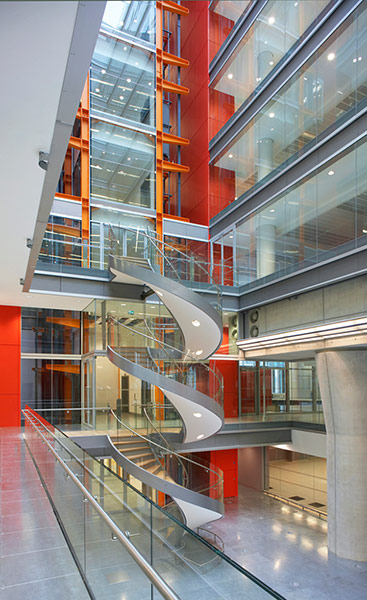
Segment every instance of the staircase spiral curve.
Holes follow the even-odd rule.
[[[158,387],[181,416],[182,428],[178,441],[183,445],[208,438],[220,430],[224,421],[221,378],[207,363],[207,359],[217,350],[222,340],[222,323],[220,315],[220,296],[207,271],[200,270],[200,282],[196,282],[192,258],[168,245],[153,239],[150,235],[136,231],[134,241],[124,253],[119,250],[109,257],[109,266],[114,282],[143,285],[163,304],[175,321],[175,334],[168,344],[160,328],[143,320],[136,328],[108,314],[108,358],[118,368],[150,385]],[[218,468],[178,455],[166,437],[152,427],[144,436],[124,424],[114,412],[113,417],[119,421],[126,435],[111,441],[113,458],[128,472],[145,484],[172,497],[179,507],[187,527],[195,528],[223,516],[223,476]],[[205,297],[192,289],[194,286],[205,292]],[[176,438],[171,435],[170,442]]]

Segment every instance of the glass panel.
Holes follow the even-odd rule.
[[[154,208],[154,194],[155,140],[154,136],[141,133],[95,119],[91,119],[91,193],[94,200],[103,199],[148,208]]]
[[[117,39],[107,33],[100,33],[98,38],[91,65],[90,85],[91,111],[99,110],[109,115],[148,125],[154,126],[154,54],[149,51]]]
[[[263,86],[264,79],[299,40],[310,25],[320,14],[328,4],[330,0],[301,0],[295,3],[288,0],[274,0],[267,3],[247,33],[242,39],[234,52],[221,70],[210,88],[210,102],[212,110],[212,135],[214,135],[223,124],[219,113],[226,113],[226,120],[233,114],[254,91],[258,93]],[[237,13],[241,12],[237,5],[247,4],[243,2],[220,2],[218,4],[235,8]],[[230,30],[227,24],[226,32]]]
[[[367,178],[365,166],[367,155],[367,144],[365,141],[352,147],[284,193],[236,225],[235,230],[236,255],[235,260],[236,270],[235,281],[245,289],[259,285],[353,249],[366,243],[367,228],[366,211]],[[228,248],[231,233],[226,233],[213,244],[213,250],[221,242]],[[224,277],[223,281],[228,284],[228,280]]]
[[[209,8],[209,57],[211,61],[219,49],[226,39],[236,23],[249,5],[251,0],[219,0],[210,3]]]
[[[144,0],[144,2],[138,0],[132,1],[127,0],[123,1],[114,1],[107,1],[102,21],[102,29],[109,28],[149,42],[154,44],[155,38],[155,2],[151,0]]]
[[[216,200],[213,204],[212,216],[225,209],[230,204],[241,198],[250,190],[252,191],[286,166],[327,133],[331,133],[343,121],[348,119],[365,105],[367,90],[366,86],[367,70],[363,56],[359,54],[359,47],[365,47],[367,10],[365,4],[352,14],[290,80],[259,112],[217,159],[211,168],[211,179],[212,193]],[[306,2],[308,7],[313,2]]]
[[[80,313],[77,311],[73,311],[24,307],[22,310],[22,320],[21,351],[24,353],[80,354]]]

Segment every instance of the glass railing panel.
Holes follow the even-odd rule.
[[[252,600],[274,597],[280,600],[285,599],[208,543],[178,520],[179,512],[166,496],[164,506],[153,503],[138,489],[121,478],[121,470],[107,458],[108,467],[84,453],[68,439],[67,446],[65,436],[46,421],[44,427],[38,420],[37,427],[51,444],[72,468],[85,487],[107,514],[128,538],[132,544],[182,600],[192,598],[193,594],[209,592],[214,598],[237,597],[241,594]],[[143,599],[160,598],[149,582],[105,524],[96,508],[75,493],[76,485],[71,478],[65,477],[64,471],[32,425],[26,419],[26,439],[34,458],[44,474],[47,488],[53,502],[58,502],[58,507],[67,525],[67,533],[73,540],[72,546],[90,589],[97,599]],[[162,503],[162,498],[157,495],[155,500]]]

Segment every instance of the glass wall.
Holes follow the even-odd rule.
[[[137,1],[126,0],[124,1],[111,1],[107,2],[102,22],[102,29],[108,29],[125,34],[153,43],[155,42],[155,2],[152,0]]]
[[[254,91],[259,92],[263,87],[262,83],[266,77],[302,36],[312,22],[318,19],[320,14],[328,4],[330,0],[302,0],[295,2],[288,0],[273,0],[267,3],[247,33],[242,39],[210,87],[211,104],[215,105],[219,99],[231,105],[231,114],[233,114]],[[241,2],[218,2],[219,5],[228,4],[232,5],[245,4]],[[224,10],[227,15],[228,10]]]
[[[106,200],[153,209],[154,205],[155,178],[154,174],[155,166],[155,137],[150,135],[92,118],[91,123],[91,193],[92,201],[101,200]]]
[[[77,421],[79,416],[72,411],[68,412],[66,410],[80,407],[80,360],[56,360],[48,358],[43,358],[41,354],[39,358],[29,358],[22,355],[21,364],[21,400],[22,410],[27,405],[36,410],[45,409],[55,410],[55,423],[58,422],[57,414],[59,414],[61,422],[71,423],[74,417]]]
[[[217,0],[209,4],[209,57],[211,61],[235,25],[238,20],[250,4],[250,0]]]
[[[253,191],[254,186],[264,182],[287,165],[313,144],[319,140],[321,135],[332,132],[340,124],[352,116],[366,104],[367,89],[367,6],[364,2],[312,56],[290,80],[261,110],[216,160],[211,166],[211,174],[213,193],[212,217],[231,203],[241,200],[249,190]],[[307,6],[313,3],[307,2]]]
[[[80,354],[80,311],[75,311],[23,307],[22,312],[21,353],[65,354]]]
[[[321,399],[314,361],[292,362],[287,361],[279,362],[249,361],[240,361],[239,377],[240,381],[240,416],[245,417],[261,417],[269,419],[273,417],[278,420],[282,414],[284,418],[319,423],[324,423]]]
[[[354,145],[321,168],[317,170],[255,212],[236,224],[231,231],[223,235],[213,243],[213,247],[225,244],[227,254],[232,253],[234,268],[237,284],[249,288],[257,286],[300,269],[305,268],[367,244],[367,140],[366,135],[359,143]]]
[[[119,39],[108,33],[100,33],[97,42],[92,59],[90,81],[91,111],[99,110],[107,115],[127,119],[139,123],[154,126],[154,82],[155,56],[153,52]]]

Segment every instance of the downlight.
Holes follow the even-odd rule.
[[[199,327],[200,325],[200,321],[196,320],[194,320],[193,319],[192,324],[194,327]]]
[[[198,440],[204,438],[204,434],[201,434],[197,436],[197,438]]]
[[[203,350],[201,349],[195,352],[196,356],[200,356],[203,352]]]
[[[193,412],[193,416],[197,418],[201,418],[202,416],[203,415],[199,412]]]

